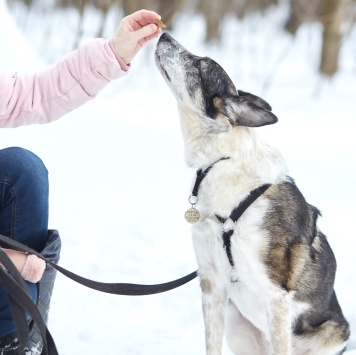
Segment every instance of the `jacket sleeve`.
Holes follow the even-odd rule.
[[[14,127],[37,123],[47,123],[57,119],[91,99],[112,80],[122,76],[130,69],[114,52],[111,40],[99,39],[93,39],[77,50],[69,54],[56,64],[42,71],[29,75],[12,74],[0,71],[0,127]]]

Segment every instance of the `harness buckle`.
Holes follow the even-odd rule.
[[[226,219],[224,222],[220,223],[222,224],[222,227],[224,231],[225,232],[229,230],[234,230],[236,226],[237,222],[238,221],[234,221],[230,218]]]

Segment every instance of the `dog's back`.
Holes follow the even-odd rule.
[[[270,209],[265,218],[264,226],[269,234],[270,243],[265,260],[270,278],[275,283],[292,295],[297,304],[305,304],[305,310],[294,317],[292,326],[294,349],[300,349],[299,353],[303,354],[304,349],[310,349],[310,354],[336,354],[343,350],[346,342],[349,337],[349,326],[341,311],[333,286],[335,278],[336,262],[333,252],[325,236],[317,227],[317,219],[320,212],[314,207],[307,203],[293,181],[272,186],[266,194],[270,204]]]

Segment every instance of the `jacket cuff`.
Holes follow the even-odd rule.
[[[112,38],[110,41],[109,39],[109,46],[113,53],[120,66],[121,66],[122,70],[127,71],[130,69],[130,64],[126,64],[122,58],[118,55],[115,49]]]
[[[27,256],[21,275],[25,280],[30,282],[35,283],[39,282],[42,277],[44,271],[46,267],[46,265],[45,261],[39,258],[35,255],[31,254]]]

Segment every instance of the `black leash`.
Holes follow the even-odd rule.
[[[187,283],[197,277],[197,270],[179,279],[165,283],[150,285],[123,283],[105,283],[99,282],[82,277],[60,266],[44,257],[34,250],[16,241],[4,236],[0,236],[0,244],[2,247],[11,249],[36,255],[57,270],[74,281],[87,287],[101,292],[119,295],[136,296],[150,295],[165,292],[177,288]]]
[[[10,259],[1,248],[6,248],[35,255],[72,280],[85,286],[98,291],[117,295],[138,296],[157,294],[177,288],[187,283],[197,277],[197,270],[181,278],[170,282],[159,284],[149,285],[122,283],[104,283],[91,280],[80,276],[58,265],[54,262],[44,257],[39,253],[23,244],[4,236],[0,235],[0,262],[4,267],[0,267],[0,283],[3,284],[8,294],[9,304],[12,315],[17,331],[17,336],[18,340],[11,349],[15,350],[19,353],[22,353],[24,349],[31,330],[31,326],[36,325],[40,331],[43,343],[43,347],[41,355],[59,355],[52,337],[41,315],[37,306],[32,300],[30,296],[26,285],[22,277]],[[31,317],[31,322],[29,326],[27,319],[27,314]]]

